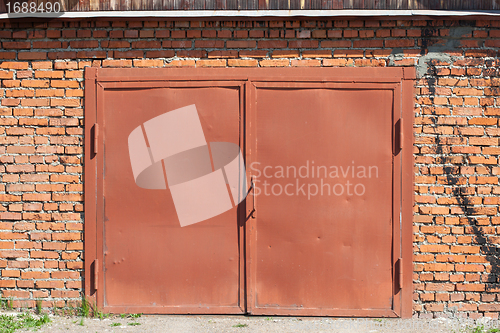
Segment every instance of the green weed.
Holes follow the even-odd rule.
[[[113,327],[120,326],[123,324],[119,323],[112,323],[110,326]]]
[[[7,309],[12,310],[13,308],[13,301],[12,297],[8,297],[10,298],[7,301]]]
[[[53,310],[54,314],[54,315],[61,316],[63,315],[63,312],[62,307],[56,306],[55,305]]]
[[[109,316],[109,314],[105,314],[97,308],[96,304],[94,302],[93,311],[93,317],[96,317],[102,320],[108,316]]]
[[[90,311],[91,307],[89,302],[84,295],[83,297],[82,295],[82,300],[80,308],[80,314],[81,316],[86,318],[90,317]]]
[[[42,312],[42,300],[38,299],[36,301],[36,312],[37,314],[41,314]]]
[[[27,313],[23,313],[16,316],[0,315],[0,332],[5,333],[11,333],[18,329],[38,328],[47,323],[51,321],[47,314],[42,315],[40,318],[36,319],[31,314]]]
[[[460,333],[496,333],[500,332],[500,329],[496,328],[485,329],[484,325],[480,324],[482,325],[472,326],[468,326],[463,329],[460,330]]]
[[[140,318],[142,315],[142,313],[138,313],[136,314],[129,314],[128,317],[131,318]]]
[[[69,303],[68,308],[68,309],[64,311],[66,315],[67,314],[71,316],[75,315],[76,313],[76,315],[79,313],[75,312],[80,310],[75,310],[74,305],[73,307],[73,303]]]
[[[479,325],[473,328],[472,329],[471,333],[484,333],[484,327],[483,325]]]
[[[231,326],[234,327],[246,327],[249,325],[245,324],[238,323],[238,324]]]

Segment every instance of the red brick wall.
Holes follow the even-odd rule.
[[[414,308],[416,316],[427,317],[446,315],[498,317],[500,306],[498,278],[500,274],[499,243],[500,216],[498,211],[500,170],[498,166],[499,114],[498,48],[500,44],[500,21],[401,21],[346,21],[194,22],[115,21],[28,23],[0,22],[0,99],[0,168],[2,180],[0,184],[0,259],[2,296],[15,299],[15,306],[34,306],[36,298],[44,300],[44,306],[63,306],[78,300],[82,289],[83,209],[82,175],[83,167],[83,71],[85,66],[110,67],[166,67],[170,66],[225,67],[250,66],[416,66],[419,74],[415,88],[415,158],[414,277]]]

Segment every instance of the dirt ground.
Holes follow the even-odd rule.
[[[428,320],[424,319],[342,319],[330,318],[284,317],[242,316],[214,315],[143,315],[139,318],[122,318],[118,316],[101,320],[92,318],[68,317],[50,315],[51,322],[41,327],[37,332],[48,333],[73,332],[79,333],[90,332],[169,332],[182,333],[205,332],[236,332],[240,333],[253,332],[275,333],[280,332],[319,332],[360,333],[364,332],[375,333],[388,333],[393,332],[416,333],[426,332],[439,333],[443,332],[470,333],[488,332],[490,328],[500,328],[500,322],[483,318],[476,322],[470,320],[441,318]],[[481,325],[485,329],[480,329]]]

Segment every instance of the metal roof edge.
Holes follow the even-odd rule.
[[[500,19],[500,10],[395,10],[173,10],[165,11],[162,10],[158,11],[80,11],[53,13],[9,13],[0,14],[0,20],[10,19],[89,19],[110,18],[151,19],[220,19],[243,18],[265,19],[308,18],[338,18],[342,17],[349,18],[405,18],[409,19],[428,18],[462,18],[471,19],[475,18],[496,19]]]

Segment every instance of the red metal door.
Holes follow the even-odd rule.
[[[404,137],[398,133],[411,132],[411,82],[402,69],[351,69],[290,69],[88,69],[86,73],[85,264],[87,297],[96,297],[98,306],[108,312],[183,313],[235,313],[301,315],[379,316],[411,316],[411,134]],[[247,179],[254,184],[246,199],[245,164]],[[408,119],[403,130],[403,114]]]
[[[249,270],[250,312],[257,314],[337,315],[391,315],[393,311],[394,293],[392,273],[394,252],[399,253],[399,245],[392,243],[395,226],[399,227],[399,216],[393,212],[393,151],[392,138],[394,113],[392,89],[382,89],[376,85],[360,87],[354,84],[344,85],[274,83],[270,84],[256,84],[252,119],[256,124],[252,133],[255,153],[249,168],[254,177],[256,217],[249,240],[250,264]]]
[[[240,90],[238,85],[220,86],[212,84],[182,82],[161,87],[137,88],[131,89],[116,83],[103,83],[97,90],[97,111],[100,136],[98,152],[102,157],[102,164],[97,167],[102,170],[102,177],[98,183],[97,200],[102,205],[97,212],[97,260],[102,263],[103,272],[98,281],[98,299],[108,312],[219,313],[240,313],[244,311],[240,295],[240,277],[238,209],[234,207],[219,215],[199,223],[183,227],[179,212],[172,199],[172,179],[164,177],[164,171],[168,177],[167,158],[157,163],[159,180],[153,177],[154,184],[140,184],[141,178],[134,179],[134,168],[142,163],[151,164],[149,156],[141,156],[140,148],[134,147],[144,142],[153,156],[169,144],[162,135],[169,135],[161,131],[178,131],[171,141],[190,129],[182,119],[172,124],[174,128],[165,128],[155,132],[155,125],[163,125],[161,116],[187,106],[195,106],[206,142],[230,142],[238,145],[240,141]],[[210,159],[203,161],[199,157],[198,164],[208,161],[208,172],[212,172]],[[154,174],[156,168],[152,166],[150,174]],[[180,147],[185,150],[191,147]]]

